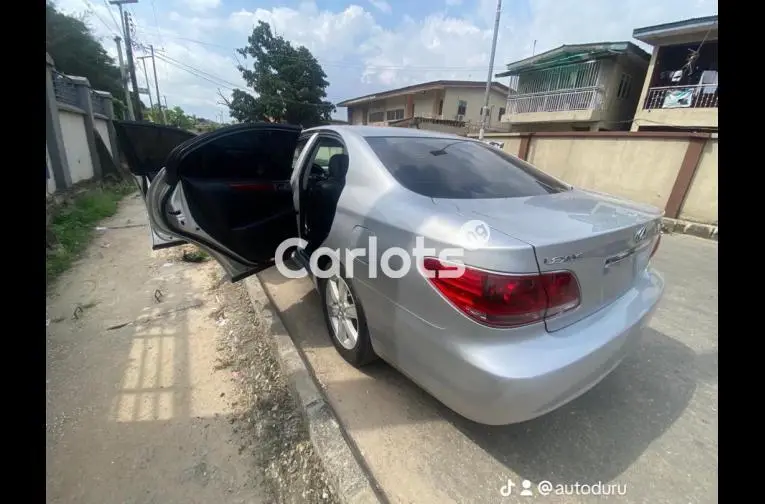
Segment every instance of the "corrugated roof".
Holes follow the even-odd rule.
[[[609,42],[571,45],[564,45],[534,56],[508,64],[505,72],[495,74],[496,78],[570,64],[616,56],[620,54],[631,53],[643,58],[647,61],[650,60],[650,55],[633,43],[624,41],[625,42]]]

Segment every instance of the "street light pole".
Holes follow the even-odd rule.
[[[493,37],[492,45],[491,49],[489,66],[484,99],[484,106],[482,110],[479,134],[479,139],[483,141],[489,103],[491,86],[493,77],[493,72],[494,62],[498,33],[501,10],[501,0],[497,0],[497,8],[495,18]]]

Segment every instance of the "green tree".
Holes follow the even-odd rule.
[[[241,122],[257,121],[282,122],[301,125],[308,127],[323,123],[329,120],[335,108],[333,104],[325,100],[328,83],[323,69],[309,50],[302,46],[296,48],[281,36],[274,36],[269,25],[260,20],[249,37],[247,47],[236,50],[243,56],[253,60],[252,69],[239,64],[238,68],[248,86],[253,89],[258,97],[239,89],[233,91],[230,100],[226,100],[232,118]]]
[[[194,116],[186,114],[181,107],[177,106],[169,109],[165,109],[164,114],[164,119],[162,113],[156,104],[152,109],[147,110],[145,114],[148,120],[157,123],[161,123],[166,117],[167,123],[165,124],[187,130],[191,130],[195,128],[198,119]]]
[[[58,11],[52,1],[46,0],[46,50],[53,59],[56,69],[65,74],[86,77],[89,81],[92,88],[96,90],[102,90],[110,92],[114,98],[116,115],[121,118],[125,107],[124,102],[124,89],[121,84],[120,70],[101,44],[93,35],[90,29],[85,22],[85,16],[75,17],[66,15]],[[134,104],[140,107],[140,99],[133,93]]]

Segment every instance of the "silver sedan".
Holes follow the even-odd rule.
[[[328,126],[304,130],[284,124],[240,124],[197,136],[171,128],[145,123],[116,123],[121,150],[146,199],[154,249],[192,242],[216,258],[234,282],[276,264],[286,276],[310,275],[322,298],[327,329],[335,348],[351,365],[362,366],[381,357],[453,410],[477,422],[496,425],[527,421],[557,408],[590,389],[614,369],[636,343],[664,291],[663,279],[649,265],[660,241],[660,211],[655,208],[575,188],[490,145],[466,138],[411,129],[356,126]]]

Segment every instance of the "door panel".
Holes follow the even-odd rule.
[[[163,166],[167,158],[174,148],[193,138],[197,135],[176,128],[148,123],[128,121],[113,121],[122,157],[133,176],[145,203],[148,191],[152,181]],[[150,237],[153,250],[183,245],[186,241],[165,233],[151,226]]]
[[[296,235],[292,194],[289,181],[294,153],[300,128],[286,125],[256,123],[224,128],[204,138],[200,137],[176,150],[169,157],[162,181],[168,187],[163,192],[158,189],[150,204],[158,205],[162,219],[170,232],[194,242],[218,258],[234,280],[245,277],[273,264],[274,251],[283,240]],[[173,201],[179,202],[181,211],[174,205]]]

